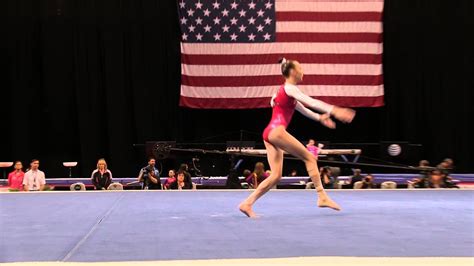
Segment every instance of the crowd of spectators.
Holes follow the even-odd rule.
[[[160,179],[161,174],[159,169],[157,169],[155,158],[151,157],[147,160],[147,165],[141,168],[138,174],[137,180],[141,185],[141,189],[146,190],[188,190],[196,188],[191,178],[187,164],[181,164],[178,170],[169,169],[167,178]],[[419,175],[408,181],[408,187],[417,189],[428,188],[457,188],[450,174],[454,168],[454,164],[452,159],[446,158],[434,168],[430,164],[427,160],[421,160],[418,165]],[[40,163],[39,159],[33,159],[30,163],[29,168],[23,171],[23,165],[21,161],[17,161],[13,164],[14,169],[8,176],[8,186],[11,191],[41,191],[47,189],[45,173],[39,169]],[[373,189],[378,187],[377,183],[373,175],[369,173],[365,174],[359,169],[353,169],[353,175],[347,180],[343,181],[339,181],[332,168],[327,166],[320,168],[320,175],[323,186],[327,189],[334,188],[344,188]],[[257,188],[270,174],[270,170],[266,170],[263,162],[257,162],[254,167],[253,171],[247,169],[243,171],[243,179],[239,180],[237,172],[235,173],[236,179],[234,186],[227,185],[228,188]],[[90,178],[95,190],[106,190],[113,182],[112,172],[108,168],[106,159],[102,158],[97,161],[96,169],[92,173]],[[310,140],[307,147],[316,151],[314,141]],[[288,176],[297,177],[298,175],[297,170],[293,169]],[[308,178],[307,185],[312,181]]]

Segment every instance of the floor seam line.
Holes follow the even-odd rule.
[[[116,200],[107,212],[101,217],[95,223],[83,238],[81,238],[71,250],[59,261],[64,262],[65,262],[71,258],[74,254],[82,245],[92,234],[98,227],[102,221],[108,217],[112,212],[118,204],[119,201],[123,198],[125,194],[121,194],[119,198],[116,199]]]

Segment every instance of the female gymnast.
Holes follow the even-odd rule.
[[[316,159],[299,141],[285,130],[290,122],[295,109],[305,116],[316,121],[329,128],[335,128],[335,124],[331,116],[344,123],[350,123],[353,119],[355,115],[355,111],[351,109],[334,106],[319,100],[314,99],[301,92],[296,85],[303,80],[303,71],[299,63],[294,60],[287,60],[284,58],[280,60],[282,74],[285,79],[285,84],[283,84],[272,98],[271,103],[273,110],[271,121],[265,129],[263,133],[264,142],[271,171],[271,175],[263,181],[251,195],[239,205],[240,211],[251,218],[258,217],[252,209],[253,204],[271,188],[278,183],[282,176],[283,160],[284,151],[289,153],[304,161],[308,173],[315,185],[318,197],[317,203],[319,207],[326,207],[340,211],[339,205],[331,199],[326,193],[322,185]],[[314,113],[310,108],[323,113],[323,114]]]

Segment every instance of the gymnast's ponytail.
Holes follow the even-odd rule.
[[[283,57],[281,58],[280,58],[278,62],[279,62],[281,66],[281,70],[282,74],[285,78],[288,78],[290,73],[291,68],[292,69],[294,69],[295,66],[293,60],[287,60],[287,59]]]

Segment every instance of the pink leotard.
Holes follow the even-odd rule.
[[[272,117],[268,125],[265,129],[263,133],[263,139],[269,143],[268,137],[271,131],[278,126],[283,125],[286,129],[289,124],[294,113],[297,102],[294,98],[288,95],[285,91],[285,85],[283,84],[279,89],[276,96],[273,100],[274,106],[273,105]]]

